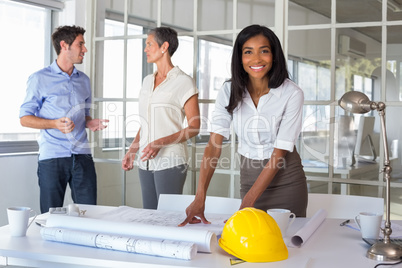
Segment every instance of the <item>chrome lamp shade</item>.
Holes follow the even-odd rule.
[[[377,110],[379,114],[381,123],[381,130],[384,147],[384,156],[383,179],[386,184],[386,194],[385,198],[386,216],[384,229],[382,229],[384,236],[384,241],[374,243],[367,252],[367,258],[383,261],[400,260],[402,257],[402,247],[391,242],[390,240],[390,236],[392,232],[390,218],[390,184],[391,176],[390,176],[392,169],[390,165],[388,148],[385,121],[385,105],[382,101],[377,103],[370,101],[368,97],[364,93],[356,91],[351,91],[344,94],[338,102],[340,107],[349,112],[363,114],[373,110]]]

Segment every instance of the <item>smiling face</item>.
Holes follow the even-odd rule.
[[[267,74],[272,68],[273,57],[270,44],[268,40],[265,36],[261,35],[256,36],[252,37],[245,42],[242,48],[242,62],[244,70],[248,73],[250,79],[259,79],[268,78]]]

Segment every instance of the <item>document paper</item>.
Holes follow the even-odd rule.
[[[295,235],[291,238],[289,246],[294,247],[299,247],[303,245],[318,228],[325,219],[327,215],[327,212],[323,209],[319,209],[311,218]]]
[[[89,232],[50,227],[45,227],[41,229],[41,237],[46,240],[80,245],[99,248],[135,253],[173,258],[186,260],[190,260],[197,254],[197,247],[194,243],[177,241],[159,240],[139,239],[132,237],[116,235],[112,235]]]
[[[209,253],[213,251],[217,248],[217,237],[215,233],[208,230],[202,229],[185,228],[174,226],[164,226],[128,221],[112,221],[109,219],[102,219],[82,217],[76,217],[64,215],[50,214],[46,222],[46,227],[55,227],[63,229],[82,231],[113,235],[133,237],[140,239],[154,239],[176,241],[195,243],[197,246],[198,252],[205,252]]]

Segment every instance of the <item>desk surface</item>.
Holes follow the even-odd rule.
[[[67,244],[42,240],[39,226],[32,224],[27,233],[27,237],[10,237],[8,226],[0,227],[0,257],[0,261],[6,262],[1,264],[16,265],[32,267],[82,267],[132,267],[136,266],[143,267],[231,267],[230,262],[231,256],[220,248],[212,254],[198,253],[194,259],[189,261],[143,255]],[[323,267],[374,267],[378,262],[365,257],[368,247],[362,240],[359,232],[350,228],[338,226],[344,220],[334,219],[326,219],[305,244],[299,248],[289,248],[289,258],[283,261],[270,263],[245,263],[239,264],[239,268],[254,267],[302,268]],[[285,240],[299,230],[309,219],[298,218],[288,230]],[[97,206],[99,213],[109,208]],[[38,219],[46,219],[47,214],[41,214]]]

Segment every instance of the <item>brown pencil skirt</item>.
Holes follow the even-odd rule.
[[[297,217],[305,217],[308,199],[308,195],[306,178],[301,161],[301,159],[295,148],[292,152],[287,152],[285,159],[286,159],[285,163],[278,172],[271,183],[256,202],[254,207],[265,211],[271,208],[280,208],[287,209],[296,214]],[[242,199],[253,185],[256,180],[267,163],[268,163],[269,159],[261,160],[254,160],[241,156],[240,159],[241,163],[240,170],[240,193]]]

